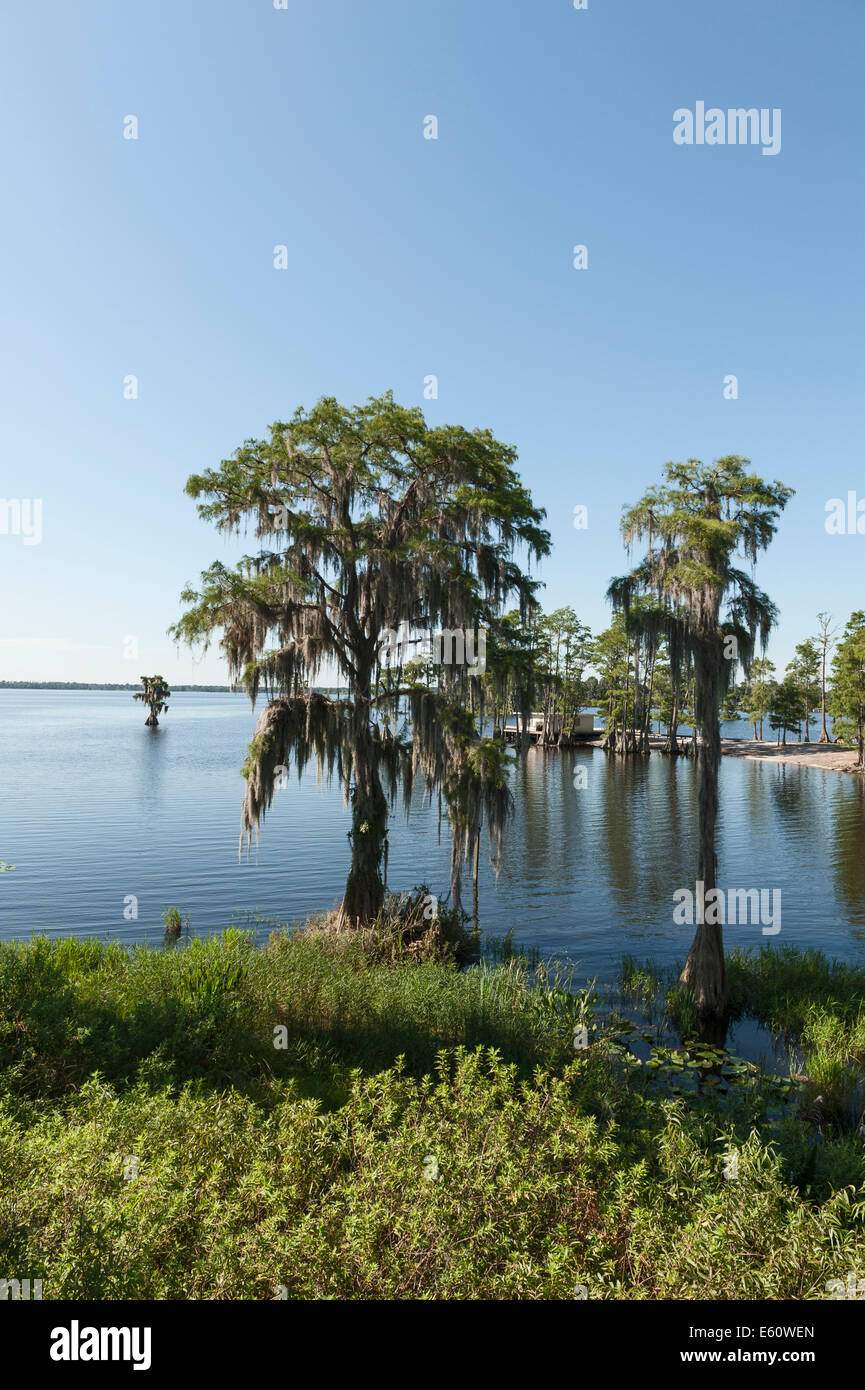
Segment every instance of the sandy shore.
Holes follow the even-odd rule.
[[[730,756],[795,764],[841,771],[854,771],[858,754],[852,750],[843,750],[833,744],[801,743],[789,742],[785,745],[779,745],[773,741],[755,741],[744,739],[722,739],[722,753]]]
[[[773,740],[758,740],[721,738],[722,754],[727,756],[794,764],[845,772],[856,772],[857,751],[840,748],[833,744],[803,743],[789,742],[785,745],[779,745]],[[652,752],[662,751],[665,741],[663,737],[652,736],[649,741]],[[691,743],[690,729],[685,734],[680,728],[679,743]],[[601,742],[600,738],[587,742],[584,746],[601,748]]]
[[[773,740],[757,740],[722,738],[722,754],[727,756],[794,764],[845,772],[856,772],[857,754],[855,750],[843,749],[833,744],[803,743],[789,742],[785,745],[779,745]],[[654,735],[649,741],[653,752],[663,750],[665,739]],[[679,743],[690,742],[690,729],[683,735],[680,728]],[[598,740],[587,746],[600,747],[602,743]]]

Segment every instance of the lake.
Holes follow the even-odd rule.
[[[256,848],[238,860],[239,818],[244,786],[240,771],[257,716],[240,694],[184,692],[175,694],[157,732],[145,729],[143,708],[128,692],[0,690],[0,767],[4,786],[0,814],[0,859],[16,867],[0,874],[0,937],[26,939],[34,933],[112,936],[123,942],[163,942],[162,909],[170,904],[189,914],[193,931],[204,935],[253,921],[262,938],[271,927],[331,908],[340,896],[347,872],[349,818],[338,787],[317,786],[314,772],[278,791]],[[485,931],[578,963],[580,972],[608,981],[624,952],[671,961],[685,955],[693,929],[673,924],[673,890],[694,885],[696,858],[696,770],[690,759],[612,760],[596,748],[558,754],[533,748],[512,776],[516,807],[498,877],[481,854],[480,919]],[[859,778],[826,770],[724,758],[720,787],[719,885],[782,891],[782,930],[769,939],[757,924],[727,926],[727,943],[814,945],[842,958],[865,962],[865,787]],[[432,893],[448,892],[448,829],[418,789],[407,821],[401,810],[392,815],[388,883],[396,890],[427,882]],[[586,786],[575,787],[575,769],[583,767]]]

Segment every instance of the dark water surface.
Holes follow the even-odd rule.
[[[256,719],[245,697],[214,693],[175,694],[157,733],[144,728],[142,707],[126,692],[0,690],[0,859],[16,867],[0,874],[0,936],[25,938],[35,932],[112,935],[122,941],[162,942],[162,908],[172,904],[189,914],[193,931],[207,935],[253,915],[268,923],[289,923],[332,906],[341,894],[347,872],[349,819],[339,788],[318,787],[313,772],[279,792],[250,859],[238,860],[239,817],[244,785],[240,770]],[[694,885],[696,858],[696,772],[690,760],[610,760],[597,749],[558,754],[533,750],[511,777],[517,805],[498,878],[481,853],[480,916],[485,931],[577,961],[581,971],[609,980],[624,952],[673,962],[686,952],[693,929],[673,925],[673,890]],[[718,880],[723,887],[781,889],[782,930],[766,938],[759,924],[727,926],[727,943],[814,945],[844,959],[865,961],[865,787],[859,778],[826,770],[725,758],[722,769]],[[448,829],[417,790],[409,819],[395,811],[391,822],[388,882],[393,889],[428,883],[432,892],[447,893]],[[124,902],[137,897],[138,919],[124,919]],[[574,788],[574,772],[586,770],[586,786]]]

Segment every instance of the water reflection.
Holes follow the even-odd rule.
[[[0,692],[0,763],[5,791],[0,813],[0,858],[17,867],[0,878],[0,934],[26,936],[33,931],[107,933],[126,941],[163,939],[162,908],[171,904],[190,914],[192,932],[215,932],[249,912],[271,921],[293,921],[331,907],[343,888],[348,860],[348,817],[338,788],[317,787],[312,775],[278,793],[250,861],[237,859],[242,765],[256,718],[243,697],[177,693],[156,735],[145,729],[128,692]],[[516,815],[509,829],[499,873],[481,856],[480,915],[484,930],[577,961],[586,973],[609,979],[624,951],[673,963],[687,952],[693,930],[672,924],[673,892],[694,885],[697,859],[697,770],[691,759],[610,759],[597,748],[558,753],[534,748],[513,769]],[[842,957],[865,960],[865,782],[846,773],[739,759],[722,760],[718,849],[721,886],[782,890],[782,932],[771,939],[749,924],[727,926],[727,943],[816,945]],[[448,890],[447,824],[439,843],[437,806],[425,806],[418,787],[408,821],[395,813],[390,832],[389,884],[402,889],[424,881],[441,894]],[[123,920],[124,899],[138,896],[139,919]]]

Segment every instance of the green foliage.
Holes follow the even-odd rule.
[[[177,997],[191,1014],[231,1015],[239,1004],[239,993],[248,975],[249,965],[247,961],[237,959],[234,953],[216,954],[195,949],[195,944],[185,955],[182,972],[178,979]]]
[[[830,959],[820,950],[765,945],[758,953],[736,949],[728,955],[728,972],[736,1014],[754,1017],[765,1026],[787,1033],[801,1034],[812,1006],[824,1007],[846,1024],[852,1022],[858,1014],[865,991],[865,970],[855,965]]]
[[[859,1138],[826,1136],[797,1116],[754,1067],[694,1049],[656,1047],[644,1063],[602,1023],[596,994],[550,964],[533,970],[518,957],[461,971],[451,962],[396,955],[386,963],[366,947],[362,934],[315,928],[276,934],[262,951],[241,931],[162,953],[78,940],[0,946],[0,1264],[43,1280],[45,1299],[273,1299],[283,1290],[294,1299],[548,1299],[599,1298],[804,1299],[825,1297],[827,1281],[865,1266],[865,1167]],[[816,989],[834,990],[857,1048],[864,1036],[853,1007],[854,975],[814,958],[801,967]],[[796,967],[790,953],[775,968],[755,957],[750,986],[773,981],[780,998]],[[664,983],[664,972],[631,961],[624,975],[635,998]],[[591,1045],[575,1053],[568,1031],[581,1020],[593,1028]],[[725,1161],[734,1151],[739,1175],[725,1178]],[[288,1045],[274,1048],[274,1031],[282,1028]],[[818,1045],[834,1042],[825,1025]]]
[[[770,699],[769,722],[771,729],[783,735],[782,741],[786,742],[786,734],[797,732],[801,715],[800,693],[795,679],[788,674],[784,680],[773,686]]]
[[[762,736],[763,722],[771,708],[774,688],[775,667],[773,663],[764,658],[757,658],[751,663],[743,701],[743,705],[753,729],[754,736]]]
[[[166,907],[163,911],[163,918],[167,934],[173,935],[179,935],[184,924],[188,931],[190,923],[188,914],[184,920],[181,916],[180,910],[175,907]]]
[[[559,965],[544,962],[534,972],[534,988],[531,996],[534,1007],[552,1030],[572,1039],[576,1028],[584,1028],[589,1033],[597,1030],[600,997],[595,990],[593,980],[582,991],[574,986],[574,968],[564,971]]]
[[[859,752],[859,766],[865,766],[865,612],[860,610],[852,614],[837,645],[832,666],[831,702],[835,729],[844,741],[857,741]]]
[[[428,425],[420,409],[400,407],[388,393],[348,409],[329,397],[272,425],[266,438],[248,440],[217,468],[188,478],[186,493],[199,500],[198,514],[224,532],[252,527],[259,547],[232,569],[217,560],[181,598],[188,609],[171,631],[177,640],[205,647],[217,632],[233,680],[241,679],[253,700],[261,688],[272,698],[261,714],[244,769],[247,786],[242,815],[245,834],[258,833],[282,773],[292,764],[299,773],[312,756],[320,772],[339,780],[352,808],[351,864],[341,911],[347,920],[367,927],[383,905],[388,814],[399,792],[408,809],[416,770],[446,799],[455,829],[452,850],[451,893],[459,906],[459,866],[476,843],[482,811],[497,846],[510,802],[494,757],[474,748],[475,728],[455,733],[447,708],[464,705],[468,690],[480,698],[482,677],[463,662],[439,662],[434,685],[415,667],[407,689],[401,680],[406,651],[392,662],[383,660],[383,638],[406,624],[452,632],[494,625],[511,597],[526,617],[538,584],[515,562],[518,551],[536,559],[550,551],[550,537],[515,468],[517,452],[485,430]],[[345,697],[331,701],[311,688],[325,666],[337,670]],[[404,727],[407,695],[410,699],[411,733]]]
[[[143,690],[135,693],[133,699],[145,703],[149,709],[149,716],[146,722],[154,725],[158,723],[158,715],[169,709],[165,698],[170,697],[171,692],[167,683],[161,675],[140,677]]]
[[[818,639],[809,638],[796,645],[794,660],[787,665],[787,675],[799,696],[799,704],[804,730],[805,742],[809,741],[811,716],[821,697],[821,654]]]

